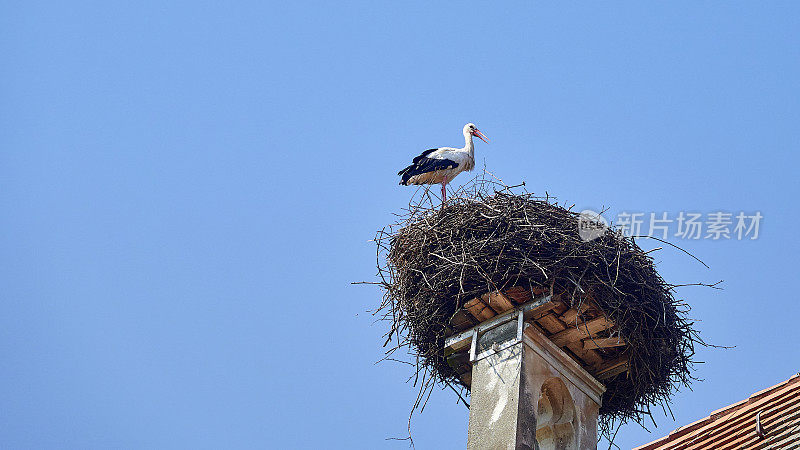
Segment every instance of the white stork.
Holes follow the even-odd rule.
[[[466,145],[462,148],[441,147],[427,150],[413,159],[413,163],[398,173],[401,177],[400,185],[441,184],[442,202],[446,202],[446,185],[456,177],[461,172],[474,170],[474,146],[472,137],[476,136],[488,143],[488,138],[470,122],[463,127],[463,133]]]

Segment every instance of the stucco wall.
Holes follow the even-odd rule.
[[[471,404],[468,435],[468,449],[596,449],[598,404],[560,371],[529,346],[533,343],[525,340],[477,361],[473,364]]]

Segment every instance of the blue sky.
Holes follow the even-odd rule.
[[[5,2],[0,5],[0,197],[3,300],[0,304],[0,446],[10,448],[407,448],[407,443],[385,439],[405,436],[407,414],[415,396],[406,365],[379,363],[384,326],[367,313],[381,300],[376,288],[349,284],[374,277],[374,247],[368,240],[406,203],[413,190],[398,186],[395,173],[424,148],[462,145],[461,127],[472,120],[492,139],[491,145],[477,144],[477,160],[511,185],[525,180],[530,191],[550,194],[580,209],[610,207],[610,212],[759,211],[764,216],[758,240],[673,240],[711,265],[709,270],[673,249],[655,253],[662,275],[673,283],[725,280],[723,292],[693,287],[681,290],[704,337],[713,344],[736,346],[733,350],[699,349],[695,389],[677,394],[672,405],[676,420],[659,413],[652,435],[634,424],[622,428],[616,441],[623,448],[645,443],[799,371],[797,272],[800,115],[800,6],[794,2],[661,2],[657,3],[427,2]],[[416,448],[464,448],[468,414],[449,391],[436,392],[413,426]]]

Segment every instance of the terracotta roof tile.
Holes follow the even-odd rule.
[[[749,398],[712,412],[708,417],[676,429],[666,436],[634,450],[678,449],[704,449],[708,448],[721,449],[766,448],[782,449],[787,448],[800,448],[800,373],[787,380],[767,389],[752,394]],[[764,434],[758,434],[758,422]]]

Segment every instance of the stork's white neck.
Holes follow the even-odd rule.
[[[474,148],[473,137],[469,130],[465,129],[463,133],[464,134],[465,142],[465,146],[463,149],[463,151],[467,152],[471,158],[474,158]]]

